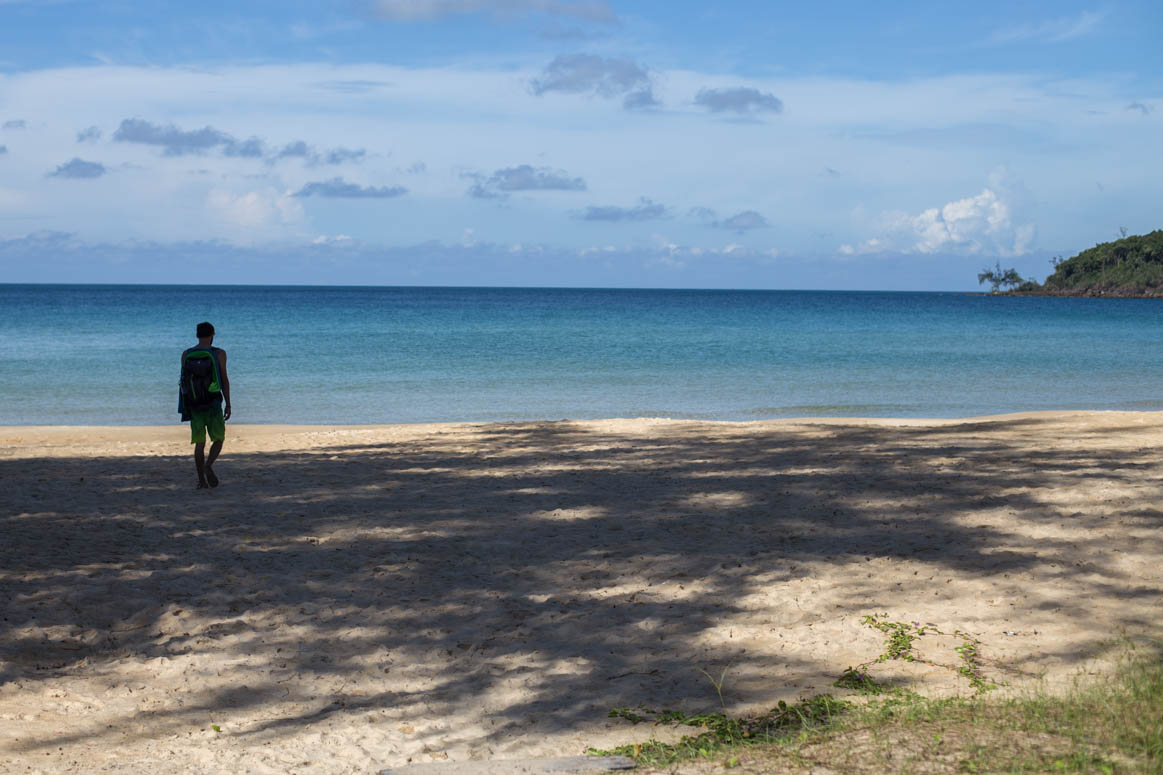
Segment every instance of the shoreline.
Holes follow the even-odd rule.
[[[616,417],[585,419],[486,420],[482,421],[462,420],[443,422],[323,424],[227,423],[227,442],[231,440],[231,432],[261,437],[287,433],[304,434],[332,431],[352,432],[397,429],[431,429],[438,430],[461,427],[489,426],[636,423],[653,424],[746,426],[833,425],[900,426],[942,426],[1030,419],[1059,419],[1078,416],[1131,415],[1163,415],[1163,410],[1109,409],[1049,409],[956,417],[869,417],[823,416],[785,417],[745,420],[723,420],[659,417]],[[177,422],[164,425],[79,425],[57,424],[25,425],[0,425],[0,445],[12,437],[40,434],[59,435],[95,433],[97,440],[118,440],[119,435],[135,440],[156,440],[160,437],[182,437],[188,430],[188,422]]]
[[[718,694],[700,670],[721,679],[725,710],[735,715],[826,692],[846,668],[876,660],[885,637],[861,623],[870,614],[939,625],[916,646],[925,663],[871,664],[872,676],[934,697],[972,693],[956,671],[956,630],[975,639],[984,674],[1007,692],[1065,688],[1079,675],[1104,672],[1112,642],[1163,640],[1163,511],[1158,507],[1163,456],[1163,412],[1086,411],[1030,413],[942,420],[821,418],[720,422],[652,419],[375,426],[229,426],[216,491],[195,491],[186,425],[0,427],[0,601],[0,773],[51,772],[361,772],[430,761],[569,755],[641,740],[643,729],[606,715],[613,706],[719,711]]]

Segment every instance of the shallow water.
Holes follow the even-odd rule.
[[[227,349],[236,422],[340,424],[658,416],[734,420],[821,416],[955,417],[1043,409],[1163,409],[1163,303],[1155,300],[1004,298],[948,293],[812,292],[541,289],[0,285],[0,424],[154,425],[175,422],[178,354],[194,342],[194,324],[209,319],[218,329],[216,344]]]

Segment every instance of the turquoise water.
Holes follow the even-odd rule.
[[[337,424],[629,417],[641,416],[744,420],[785,417],[836,416],[956,417],[1042,409],[1163,409],[1163,302],[1147,300],[1004,298],[947,293],[902,293],[537,289],[0,285],[0,424],[154,425],[175,422],[178,355],[192,343],[195,323],[209,319],[218,329],[216,344],[228,350],[235,422]]]

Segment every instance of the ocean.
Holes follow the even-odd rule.
[[[942,293],[382,287],[0,285],[0,425],[157,425],[177,422],[178,354],[195,343],[194,325],[208,319],[218,329],[215,344],[227,349],[236,423],[347,424],[653,417],[728,420],[832,416],[949,418],[1044,409],[1163,410],[1163,302],[1152,300],[1018,298]]]

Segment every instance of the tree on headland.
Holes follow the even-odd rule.
[[[1002,289],[1013,289],[1025,283],[1014,268],[1002,269],[998,260],[994,269],[985,268],[978,275],[979,285],[987,282],[991,284],[991,293],[997,293]]]
[[[1119,227],[1120,238],[1111,242],[1101,243],[1067,260],[1052,261],[1054,271],[1036,292],[1052,295],[1104,296],[1163,296],[1163,230],[1157,230],[1148,234],[1127,236],[1127,227]]]
[[[1059,255],[1049,259],[1053,271],[1042,284],[1032,280],[1023,280],[1013,268],[1004,270],[997,261],[993,269],[986,268],[978,274],[979,284],[991,283],[991,294],[1010,293],[1018,295],[1119,297],[1126,298],[1142,297],[1163,298],[1163,229],[1140,235],[1128,235],[1128,227],[1122,226],[1118,228],[1119,239],[1097,245],[1065,260]]]

